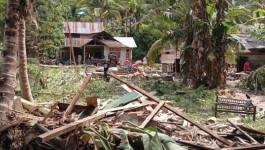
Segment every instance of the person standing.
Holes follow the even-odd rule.
[[[104,77],[107,82],[108,71],[109,67],[109,61],[106,60],[104,63]]]
[[[244,64],[244,72],[248,74],[250,73],[250,71],[249,62],[247,60]]]
[[[145,73],[145,68],[147,64],[147,60],[146,55],[143,59],[143,70]]]

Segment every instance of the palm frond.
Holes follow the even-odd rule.
[[[173,45],[173,46],[177,47],[178,41],[179,38],[183,37],[183,30],[177,30],[171,31],[173,30],[169,31],[162,37],[162,38],[158,40],[153,44],[148,52],[147,56],[148,58],[148,63],[152,62],[158,57],[162,50],[169,47],[169,45]]]
[[[250,20],[245,23],[245,25],[251,25],[257,23],[265,23],[265,16],[263,16],[261,17],[255,18]]]

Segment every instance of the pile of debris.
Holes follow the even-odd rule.
[[[114,149],[135,149],[139,150],[160,149],[167,149],[171,150],[180,149],[186,149],[186,146],[201,149],[265,149],[264,140],[265,132],[245,127],[230,120],[226,123],[218,123],[215,118],[200,123],[185,115],[180,108],[174,108],[172,102],[163,101],[112,73],[109,75],[124,84],[122,86],[128,93],[117,100],[110,102],[99,103],[98,98],[86,98],[87,106],[75,105],[91,78],[91,74],[86,77],[82,86],[73,99],[72,104],[57,103],[50,105],[49,109],[39,105],[35,105],[28,102],[22,101],[23,106],[31,113],[35,114],[34,116],[28,113],[19,111],[13,111],[23,118],[27,118],[31,120],[35,120],[33,128],[24,133],[24,144],[26,149],[52,149],[105,149],[109,150]],[[0,132],[10,132],[11,127],[18,127],[18,123],[0,128]],[[46,117],[35,117],[44,113]]]

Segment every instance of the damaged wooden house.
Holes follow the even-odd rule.
[[[252,36],[243,34],[232,34],[232,38],[233,37],[238,40],[242,47],[240,51],[240,48],[233,50],[237,57],[236,62],[237,60],[237,71],[240,72],[244,70],[244,64],[247,60],[249,62],[250,66],[250,70],[254,70],[262,66],[263,65],[265,65],[265,43],[264,43]]]
[[[89,63],[88,62],[93,59],[106,59],[109,54],[114,54],[119,58],[121,65],[126,60],[132,61],[132,49],[138,46],[136,44],[132,37],[113,37],[112,35],[105,31],[104,27],[102,22],[68,22],[70,23],[64,22],[64,29],[65,41],[64,43],[56,54],[56,58],[60,63],[65,64],[71,64],[73,63],[71,51],[71,43],[72,40],[72,44],[76,61],[79,64]],[[70,38],[69,33],[71,34],[71,42]]]
[[[176,51],[176,49],[174,48],[169,48],[171,49],[166,49],[162,50],[161,55],[160,62],[161,60],[162,68],[162,72],[165,73],[175,73],[175,72],[179,73],[180,71],[180,51]]]

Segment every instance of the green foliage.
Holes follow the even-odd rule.
[[[231,10],[226,14],[226,18],[229,19],[233,19],[233,18],[238,16],[241,15],[250,13],[250,11],[244,8],[236,8]]]
[[[236,56],[232,51],[231,49],[228,49],[226,53],[226,60],[229,64],[234,65],[236,64]]]
[[[83,138],[88,137],[88,139],[92,139],[94,144],[97,149],[101,149],[110,150],[114,149],[125,150],[133,150],[134,146],[130,144],[129,138],[130,132],[137,133],[139,133],[142,137],[142,141],[145,150],[174,150],[178,149],[179,150],[183,150],[183,148],[177,145],[175,141],[167,135],[160,133],[149,131],[148,130],[139,128],[139,127],[128,122],[124,122],[122,128],[123,129],[115,128],[109,128],[109,126],[108,125],[103,123],[99,124],[99,128],[97,132],[94,128],[84,128],[83,131],[86,134],[82,136],[85,137]],[[82,140],[85,141],[89,141],[87,140]]]
[[[252,72],[251,73],[248,78],[244,79],[241,80],[241,84],[242,84],[244,88],[249,88],[251,90],[255,90],[256,85],[257,83],[257,90],[261,91],[265,91],[265,65]]]
[[[151,46],[157,39],[157,37],[148,32],[139,32],[136,31],[132,32],[132,37],[134,37],[135,43],[136,41],[138,47],[134,49],[133,50],[133,61],[140,60],[142,60],[144,56],[146,56],[147,53]]]
[[[74,69],[58,68],[40,67],[37,61],[31,58],[28,62],[28,69],[29,77],[31,88],[33,92],[34,99],[41,101],[48,101],[46,100],[59,101],[70,102],[75,94],[80,88],[82,84],[84,79],[81,75],[85,70],[80,68]],[[101,78],[92,79],[83,93],[80,99],[84,99],[87,97],[97,97],[101,99],[115,99],[125,94],[126,93],[121,86],[115,87],[115,82],[106,82]],[[16,84],[19,85],[18,79]],[[80,100],[79,103],[84,101]],[[19,77],[17,72],[17,78]],[[20,90],[19,86],[17,90]]]
[[[60,5],[54,5],[54,1],[50,0],[38,0],[40,1],[36,1],[37,19],[38,24],[38,28],[37,30],[31,20],[27,21],[26,29],[27,27],[26,34],[26,42],[27,50],[29,55],[34,57],[39,56],[46,58],[55,58],[56,51],[60,48],[63,43],[64,38],[63,29],[63,22],[64,20],[63,15],[65,14],[65,10],[64,6]]]
[[[157,96],[161,99],[174,101],[175,105],[181,108],[185,108],[186,112],[194,115],[198,113],[202,114],[202,112],[213,112],[213,108],[215,100],[215,94],[212,92],[207,90],[202,86],[196,89],[191,89],[181,85],[177,83],[164,81],[152,81],[148,82],[148,80],[145,86],[142,85],[142,89],[143,88],[148,91],[155,91]],[[186,93],[187,91],[187,94],[183,95],[178,94],[183,92]],[[207,114],[210,115],[212,114]]]
[[[265,118],[259,119],[258,119],[255,121],[253,121],[252,117],[246,117],[248,118],[243,118],[242,122],[244,123],[244,126],[251,128],[257,129],[263,131],[265,130],[264,121],[265,123]]]
[[[0,13],[1,11],[0,20],[0,50],[2,49],[1,46],[3,42],[4,38],[5,20],[6,8],[5,10],[6,6],[6,2],[8,1],[4,0],[1,0],[0,3]]]

